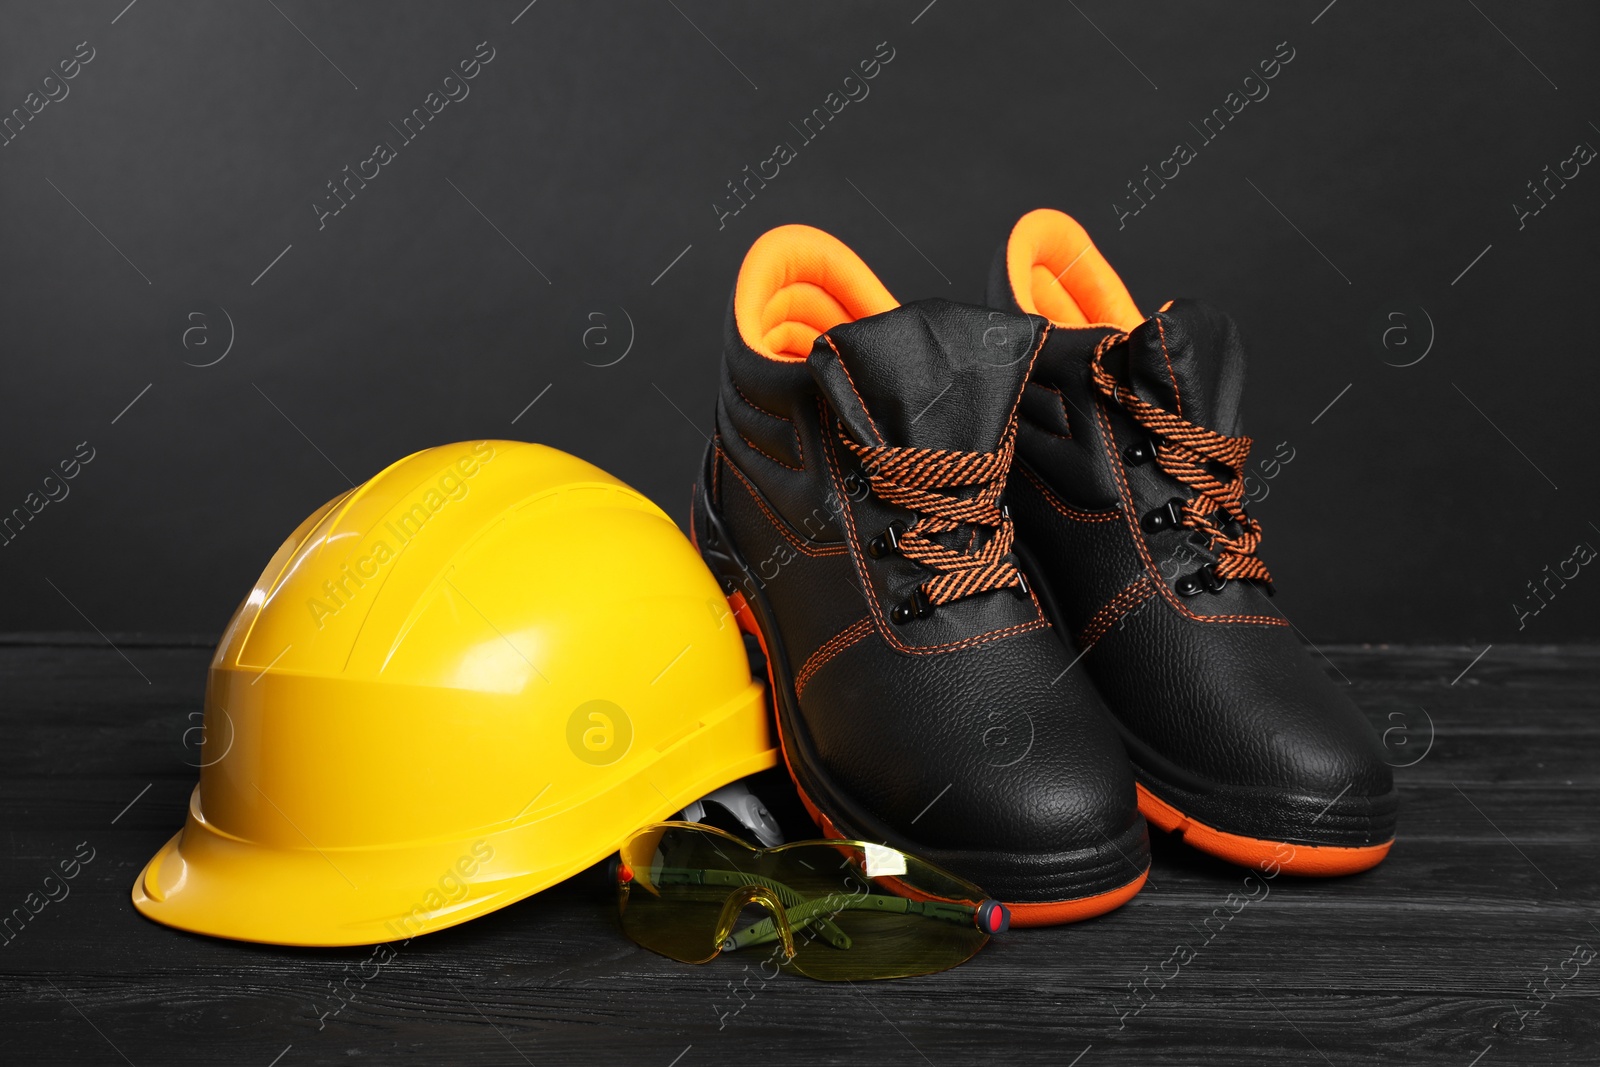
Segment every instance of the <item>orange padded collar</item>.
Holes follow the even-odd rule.
[[[1037,209],[1023,216],[1014,227],[1007,244],[1006,261],[1010,284],[1017,303],[1025,313],[1042,315],[1061,326],[1110,325],[1122,330],[1131,330],[1143,320],[1124,284],[1093,244],[1083,227],[1068,215],[1053,209]]]
[[[833,236],[807,225],[791,224],[774,228],[758,238],[746,255],[737,279],[734,301],[735,320],[744,343],[758,353],[776,360],[805,360],[816,337],[836,325],[894,309],[900,305],[857,254]]]

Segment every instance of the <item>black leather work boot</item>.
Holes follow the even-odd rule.
[[[693,536],[745,626],[766,651],[784,759],[806,805],[826,834],[891,845],[944,866],[1007,903],[1017,926],[1068,922],[1101,914],[1132,898],[1147,877],[1148,840],[1117,731],[1092,685],[1054,633],[1011,554],[1012,524],[998,502],[1013,455],[1016,404],[1047,324],[939,299],[900,306],[855,254],[825,232],[786,225],[759,238],[741,268],[728,321],[715,435],[694,495]]]
[[[1039,210],[1020,219],[994,264],[989,295],[991,306],[1045,316],[1056,324],[1042,347],[1020,406],[1017,457],[1006,494],[1022,553],[1052,619],[1084,654],[1084,664],[1119,723],[1135,770],[1141,810],[1149,822],[1202,850],[1243,865],[1317,876],[1354,873],[1379,863],[1392,845],[1399,799],[1379,739],[1360,711],[1303,648],[1286,618],[1272,605],[1270,572],[1257,554],[1262,529],[1245,511],[1243,477],[1251,440],[1239,434],[1245,351],[1233,320],[1200,302],[1173,300],[1148,319],[1139,314],[1125,288],[1078,224],[1058,211]]]

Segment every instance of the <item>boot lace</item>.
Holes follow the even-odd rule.
[[[976,452],[892,446],[864,446],[840,431],[839,441],[856,457],[873,493],[885,502],[905,508],[918,516],[910,526],[893,532],[893,547],[899,554],[936,572],[917,586],[927,605],[935,606],[994,589],[1012,586],[1028,589],[1018,567],[1009,558],[1014,539],[1012,520],[998,502],[1014,457],[1015,424],[1014,420],[993,452]],[[979,531],[975,529],[962,539],[961,526],[990,527],[994,532],[979,544]],[[977,493],[963,493],[976,486]]]
[[[1270,586],[1271,578],[1268,568],[1256,554],[1262,533],[1259,521],[1246,515],[1242,502],[1244,491],[1244,468],[1252,442],[1250,436],[1229,437],[1186,420],[1139,397],[1127,384],[1118,382],[1102,363],[1106,351],[1127,338],[1127,333],[1108,335],[1097,347],[1091,365],[1092,379],[1102,395],[1119,406],[1154,439],[1156,461],[1164,472],[1195,490],[1195,495],[1181,506],[1181,524],[1208,537],[1208,548],[1218,556],[1213,570],[1220,579],[1255,579]],[[1216,477],[1217,466],[1229,471],[1227,479]]]

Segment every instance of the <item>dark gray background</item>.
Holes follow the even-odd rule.
[[[1509,3],[999,4],[956,0],[772,5],[714,2],[408,4],[94,2],[0,7],[0,113],[8,113],[85,39],[95,59],[0,154],[0,513],[10,512],[85,440],[96,456],[0,555],[0,631],[217,632],[276,546],[315,506],[409,451],[452,440],[499,436],[538,440],[576,453],[630,481],[681,519],[711,413],[726,298],[743,251],[768,226],[801,220],[834,232],[863,255],[897,296],[980,300],[991,252],[1021,211],[1055,205],[1081,219],[1147,311],[1172,295],[1205,297],[1232,311],[1253,345],[1245,424],[1264,458],[1283,440],[1295,450],[1257,507],[1284,606],[1313,641],[1553,641],[1600,638],[1587,569],[1519,628],[1514,604],[1583,542],[1600,546],[1591,424],[1598,373],[1591,339],[1600,176],[1589,166],[1520,230],[1513,202],[1582,140],[1596,145],[1595,6]],[[312,207],[345,165],[353,166],[484,40],[496,50],[462,102],[451,104],[323,230]],[[1146,164],[1154,165],[1284,40],[1296,57],[1193,163],[1120,231],[1111,205]],[[895,59],[753,203],[719,230],[714,204],[746,163],[753,166],[884,40]]]

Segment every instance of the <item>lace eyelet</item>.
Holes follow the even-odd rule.
[[[1174,590],[1180,595],[1186,597],[1196,596],[1202,592],[1208,592],[1214,595],[1223,592],[1229,584],[1229,579],[1218,576],[1215,569],[1216,565],[1212,563],[1205,565],[1194,573],[1182,576],[1174,583]]]
[[[1144,464],[1154,459],[1155,455],[1155,450],[1153,442],[1147,439],[1142,439],[1132,443],[1125,448],[1123,455],[1124,459],[1127,464],[1136,466]]]
[[[1183,501],[1175,496],[1165,504],[1144,515],[1141,519],[1141,528],[1149,535],[1178,527],[1182,522],[1182,509]]]
[[[905,531],[904,525],[897,520],[890,523],[882,533],[869,541],[867,547],[869,554],[874,558],[880,559],[892,553],[899,553],[899,538]]]
[[[926,594],[919,585],[906,601],[894,607],[890,613],[890,620],[897,625],[904,625],[915,619],[932,617],[937,606],[929,601]]]

